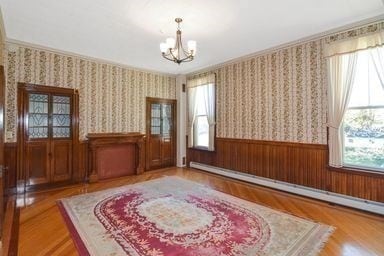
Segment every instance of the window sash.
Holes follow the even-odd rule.
[[[384,105],[375,105],[371,106],[362,106],[352,107],[348,107],[347,110],[357,110],[361,109],[359,110],[370,109],[380,109],[384,108]]]
[[[207,120],[208,118],[208,116],[206,115],[196,115],[196,119],[193,126],[194,126],[193,128],[194,136],[194,140],[193,145],[194,143],[194,148],[198,148],[206,150],[207,148],[208,150],[208,146],[206,146],[198,145],[198,132],[199,134],[198,125],[198,121],[200,117],[206,117]]]
[[[345,142],[345,134],[344,127],[346,123],[347,122],[343,121],[343,127],[341,128],[343,132],[342,141],[343,147],[342,145],[343,155],[343,164],[342,162],[343,167],[357,169],[362,169],[375,171],[384,172],[384,168],[379,168],[371,166],[363,165],[358,165],[352,164],[345,162],[346,147]],[[384,105],[379,105],[381,106],[370,106],[354,107],[350,107],[346,110],[357,110],[376,109],[384,109]]]

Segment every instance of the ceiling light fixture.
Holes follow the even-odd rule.
[[[196,41],[190,40],[187,44],[188,48],[189,49],[185,50],[182,44],[181,35],[180,23],[182,22],[182,18],[176,18],[175,21],[178,25],[177,31],[176,34],[176,40],[173,38],[167,38],[165,44],[164,42],[160,44],[160,49],[164,58],[179,64],[183,62],[189,62],[193,60],[196,53]]]

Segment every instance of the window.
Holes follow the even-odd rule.
[[[204,98],[206,97],[204,94],[205,90],[204,86],[200,86],[195,88],[197,89],[196,93],[196,113],[194,125],[194,145],[195,147],[199,147],[208,148],[209,144],[209,126],[207,112],[205,107],[205,103]]]
[[[188,118],[189,122],[188,145],[190,147],[195,147],[205,149],[210,151],[214,151],[215,122],[215,74],[211,74],[206,76],[187,81],[188,91]]]
[[[384,72],[384,70],[376,69],[374,61],[372,57],[372,49],[359,51],[355,71],[355,76],[347,109],[344,116],[343,123],[343,131],[344,135],[343,142],[343,165],[352,167],[384,170],[384,87],[381,83],[378,72]],[[384,56],[384,47],[374,48],[375,51],[382,51],[380,56]]]

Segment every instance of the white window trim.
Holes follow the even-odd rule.
[[[345,162],[345,157],[344,159],[345,153],[345,148],[346,148],[344,139],[345,137],[344,132],[344,128],[345,122],[343,121],[342,127],[341,129],[343,130],[342,143],[343,157],[342,168],[349,168],[361,170],[367,170],[368,172],[370,171],[383,173],[384,172],[384,168],[377,168],[369,166],[358,165],[354,165],[346,163]],[[351,107],[347,108],[347,112],[349,110],[355,110],[374,109],[384,109],[384,105],[375,105],[371,106],[365,106]]]

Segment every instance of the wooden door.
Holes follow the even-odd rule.
[[[76,108],[77,104],[77,97],[74,90],[61,88],[24,84],[19,84],[19,115],[21,121],[19,125],[19,135],[21,139],[19,143],[19,151],[20,155],[19,166],[19,180],[23,180],[27,186],[45,184],[57,182],[68,181],[72,180],[73,160],[74,148],[78,139],[78,113]]]
[[[176,138],[176,100],[171,100],[152,98],[147,98],[146,115],[147,132],[146,133],[147,137],[146,144],[146,169],[148,170],[162,168],[175,165],[176,155],[176,144],[175,146]]]
[[[26,178],[27,185],[35,185],[50,182],[50,145],[49,122],[49,101],[50,95],[47,93],[27,93],[25,96],[25,103],[24,109],[26,117],[27,129],[26,128],[25,151],[25,169],[27,180]]]
[[[72,104],[73,100],[71,95],[63,95],[51,94],[51,127],[50,150],[51,157],[50,160],[50,165],[51,181],[57,182],[58,181],[63,181],[71,179],[72,171],[72,157],[73,153],[72,132],[72,120],[71,109],[73,108]]]
[[[173,132],[174,127],[173,122],[174,114],[173,116],[174,109],[174,105],[171,103],[163,103],[161,109],[162,113],[161,126],[161,159],[163,167],[169,166],[173,166],[175,162],[175,143],[176,137]]]

